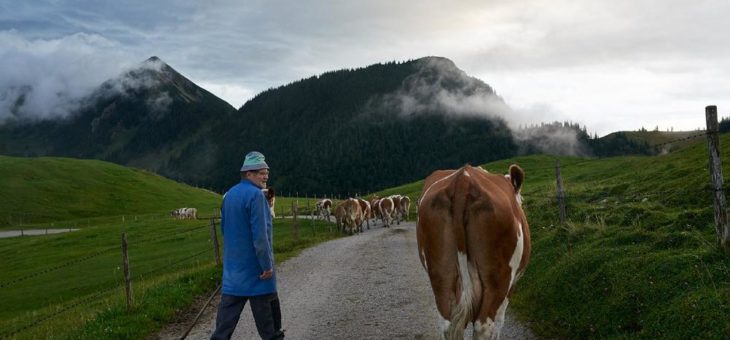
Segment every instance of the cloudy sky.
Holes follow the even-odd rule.
[[[332,70],[362,67],[379,62],[402,61],[428,56],[442,56],[453,60],[459,68],[491,85],[517,113],[513,120],[520,124],[570,120],[587,126],[589,132],[603,135],[617,130],[658,129],[690,130],[704,127],[704,106],[717,104],[720,117],[730,116],[730,1],[724,0],[374,0],[363,1],[326,0],[154,0],[134,1],[80,0],[0,0],[0,104],[26,88],[34,89],[27,103],[40,115],[57,115],[65,100],[81,96],[105,80],[155,54],[184,75],[238,108],[259,91]],[[0,105],[0,119],[10,114],[7,106]]]

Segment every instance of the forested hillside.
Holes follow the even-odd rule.
[[[272,168],[272,184],[288,191],[306,192],[311,194],[362,193],[418,179],[438,168],[458,166],[468,162],[476,164],[514,155],[517,150],[510,131],[501,119],[490,117],[488,112],[455,112],[418,95],[428,96],[442,91],[457,96],[481,95],[503,104],[489,86],[457,69],[450,60],[439,58],[425,58],[402,63],[377,64],[361,69],[330,72],[261,93],[250,101],[216,128],[219,165],[214,171],[215,187],[222,188],[229,184],[246,151],[255,149],[264,153]],[[416,108],[402,108],[401,98],[409,98],[426,105]]]
[[[15,119],[0,124],[0,154],[16,156],[58,156],[99,159],[153,171],[172,179],[222,192],[239,180],[238,170],[245,154],[253,149],[263,152],[272,168],[270,183],[284,193],[298,193],[318,196],[363,194],[423,178],[435,169],[459,167],[467,163],[477,164],[518,155],[541,153],[562,155],[603,156],[656,153],[649,143],[657,139],[644,133],[626,135],[621,133],[591,138],[586,127],[572,122],[553,122],[512,130],[504,119],[513,112],[488,84],[463,72],[449,59],[438,57],[371,65],[363,68],[332,71],[259,93],[237,110],[187,79],[157,57],[152,57],[138,67],[104,83],[63,118],[34,121]]]

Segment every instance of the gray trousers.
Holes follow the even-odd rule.
[[[240,315],[247,301],[249,301],[256,326],[259,336],[264,340],[276,340],[284,338],[284,334],[281,328],[281,313],[279,301],[277,293],[257,296],[245,296],[245,297],[222,294],[218,310],[216,322],[216,329],[210,340],[226,340],[230,339],[235,329],[240,317]]]

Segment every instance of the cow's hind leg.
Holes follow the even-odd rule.
[[[509,300],[505,295],[501,300],[494,314],[482,316],[481,312],[479,318],[474,323],[474,328],[473,339],[478,340],[499,339],[505,316],[506,309],[508,305]]]
[[[484,288],[481,306],[474,324],[474,328],[473,339],[478,340],[495,339],[499,339],[502,326],[504,322],[505,314],[509,302],[508,293],[510,285],[510,275],[509,266],[500,270],[494,269],[495,271],[481,277]]]

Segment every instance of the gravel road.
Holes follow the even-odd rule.
[[[331,241],[303,251],[298,257],[290,259],[277,267],[279,292],[282,309],[282,323],[288,339],[439,339],[439,320],[427,275],[418,258],[414,222],[405,222],[391,228],[374,227],[361,234]],[[208,339],[214,328],[217,303],[215,299],[186,339]],[[502,339],[537,339],[529,329],[515,320],[509,310],[502,333]],[[247,304],[233,337],[237,339],[258,339],[250,309]],[[178,327],[169,327],[157,336],[161,339],[179,338],[182,333]],[[467,329],[467,338],[471,338],[471,330]]]

